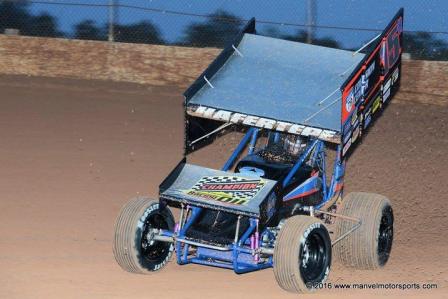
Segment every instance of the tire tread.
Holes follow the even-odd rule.
[[[345,266],[358,269],[376,269],[382,266],[378,263],[377,248],[377,240],[378,236],[377,231],[379,227],[381,220],[383,208],[391,203],[386,197],[378,194],[361,192],[356,192],[348,194],[344,199],[340,214],[361,219],[362,222],[360,227],[352,233],[334,245],[333,249],[338,260]],[[353,227],[354,222],[339,217],[336,222],[336,236],[340,236]]]
[[[157,201],[144,197],[138,197],[133,199],[123,206],[123,207],[115,222],[115,231],[113,247],[113,253],[117,262],[125,271],[133,273],[144,274],[152,273],[141,266],[138,261],[135,246],[135,233],[136,225],[146,209],[153,204],[157,204]]]
[[[276,241],[276,245],[274,251],[274,271],[275,277],[280,287],[287,291],[297,293],[308,293],[310,290],[301,279],[298,264],[298,246],[304,233],[308,227],[317,222],[323,224],[320,220],[309,216],[299,215],[288,218],[286,222],[280,231]]]

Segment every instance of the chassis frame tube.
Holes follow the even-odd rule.
[[[184,264],[193,263],[231,269],[233,269],[235,273],[240,274],[268,268],[273,266],[273,262],[272,257],[273,251],[269,248],[259,248],[253,249],[245,245],[246,241],[253,235],[258,225],[258,219],[254,218],[249,218],[250,224],[243,234],[233,245],[225,246],[218,246],[185,239],[185,232],[188,228],[195,220],[200,211],[201,208],[192,207],[193,212],[191,216],[187,221],[185,225],[178,234],[168,231],[161,230],[158,235],[155,236],[155,240],[163,242],[172,242],[176,244],[177,260],[180,265]],[[212,259],[205,256],[202,258],[198,255],[189,258],[189,246],[194,246],[200,248],[206,248],[212,250],[223,252],[228,252],[232,255],[230,259],[223,258],[221,259]],[[247,256],[244,262],[239,259],[240,254],[255,256],[260,253],[272,256],[267,259],[262,262],[256,260],[252,263],[247,262]]]
[[[228,171],[233,165],[235,161],[244,149],[254,133],[256,129],[252,127],[247,130],[247,131],[245,135],[236,148],[231,155],[222,168],[223,171]],[[255,138],[253,139],[256,139],[256,135]]]
[[[316,210],[313,212],[324,214],[349,220],[355,222],[355,224],[348,230],[343,234],[333,241],[331,245],[333,246],[353,232],[361,227],[362,223],[362,220],[358,218],[348,216],[340,214],[324,211],[320,210]]]
[[[316,139],[307,147],[298,160],[294,165],[288,174],[283,181],[282,184],[283,187],[286,187],[299,169],[302,165],[311,152],[316,146],[319,142],[322,142],[320,140]]]

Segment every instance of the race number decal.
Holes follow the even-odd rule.
[[[233,176],[210,176],[201,178],[194,186],[184,192],[188,195],[205,199],[209,199],[232,204],[241,205],[247,204],[265,185],[265,181],[261,179],[252,179]]]
[[[385,41],[382,46],[383,47],[381,53],[382,59],[384,63],[385,74],[394,66],[399,59],[402,51],[400,38],[401,38],[403,31],[403,27],[402,18],[399,18],[391,29],[387,34],[385,38]]]

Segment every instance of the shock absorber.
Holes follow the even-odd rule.
[[[250,240],[250,244],[252,252],[254,252],[254,261],[257,262],[259,261],[259,255],[258,251],[260,243],[259,236],[259,229],[258,224],[259,222],[257,218],[256,223],[256,231],[251,235]]]

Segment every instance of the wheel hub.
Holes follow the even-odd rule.
[[[380,264],[383,265],[386,263],[389,257],[392,246],[393,238],[393,215],[391,207],[387,207],[383,210],[383,214],[381,220],[379,229],[378,244],[378,255]]]
[[[146,242],[148,247],[148,245],[150,246],[154,245],[155,241],[154,238],[156,234],[156,229],[149,229],[146,235]]]
[[[305,242],[303,250],[303,254],[302,265],[303,268],[307,268],[310,256],[310,254],[308,246],[308,242]]]
[[[307,281],[314,281],[323,275],[326,270],[325,268],[327,263],[325,243],[320,234],[316,232],[311,232],[306,240],[303,245],[301,255],[299,261],[300,270],[306,282]]]
[[[152,261],[157,260],[162,256],[169,250],[170,245],[155,240],[155,235],[162,229],[167,229],[167,223],[160,214],[154,214],[147,218],[144,225],[143,230],[141,242],[142,254],[145,258]]]

